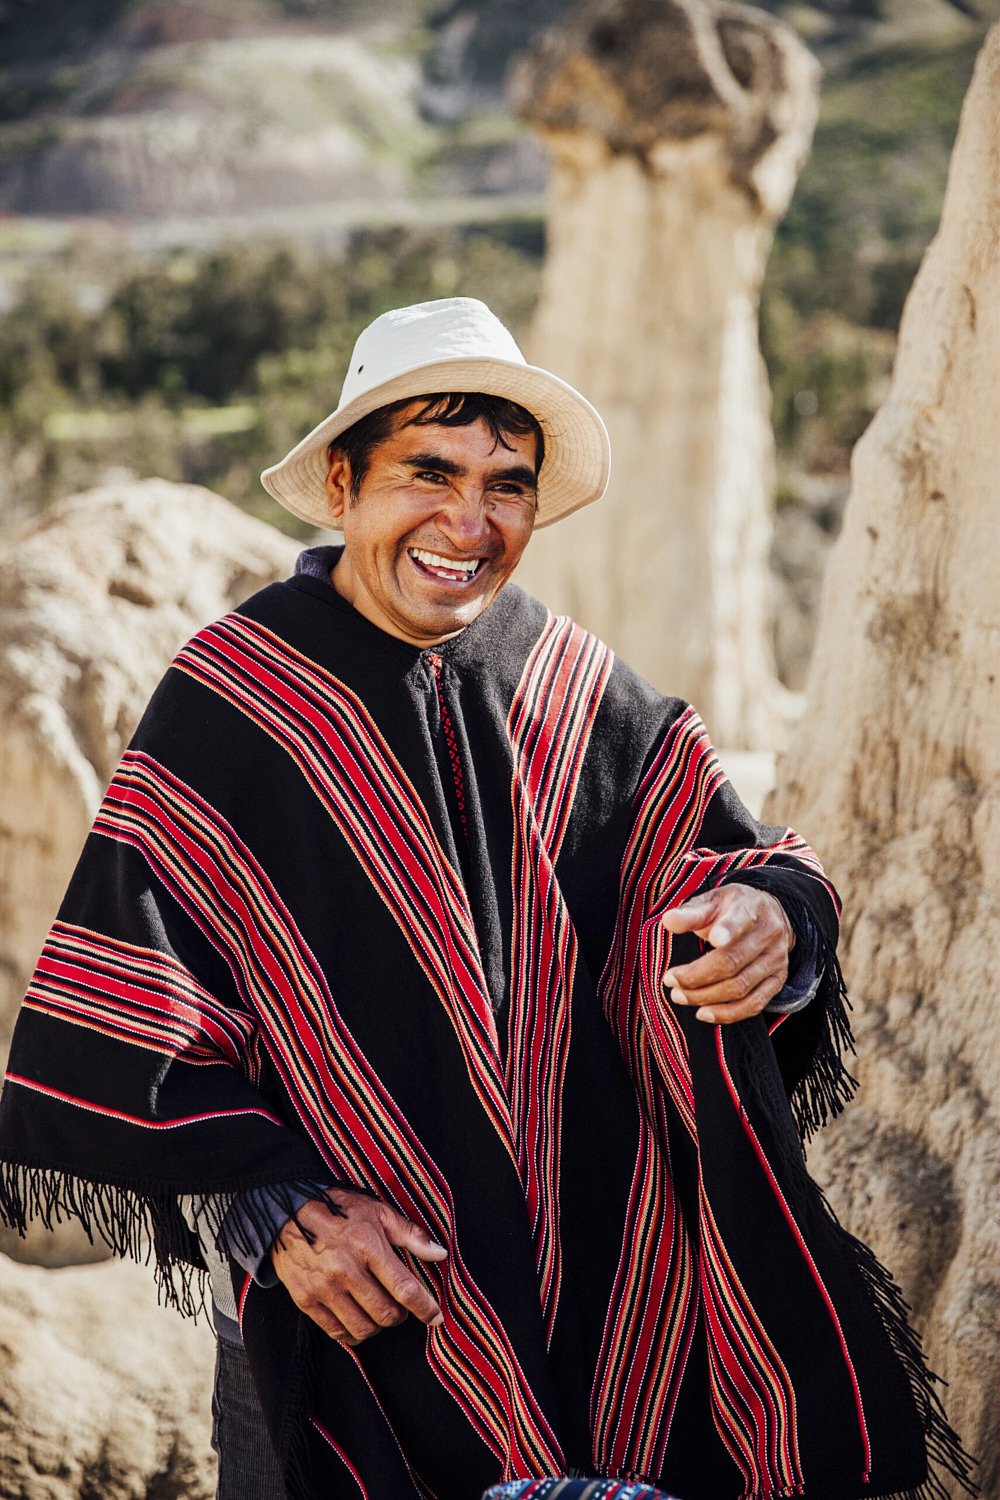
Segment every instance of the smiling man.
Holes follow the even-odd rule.
[[[537,422],[512,402],[472,395],[445,395],[383,408],[330,449],[330,465],[325,484],[331,523],[344,531],[345,545],[334,570],[333,586],[375,625],[399,638],[424,648],[450,638],[475,619],[491,604],[515,568],[534,528],[544,437]]]
[[[834,1221],[804,1169],[800,1138],[840,1110],[852,1087],[840,1058],[849,1036],[835,951],[839,903],[813,852],[793,830],[756,823],[728,784],[694,708],[651,689],[586,631],[523,594],[510,580],[534,531],[601,497],[609,474],[608,434],[590,403],[550,373],[530,366],[483,303],[457,298],[388,312],[360,335],[338,408],[262,479],[298,517],[343,531],[343,545],[307,548],[294,575],[200,632],[175,658],[111,784],[23,1005],[0,1111],[5,1215],[74,1213],[123,1253],[139,1253],[148,1231],[166,1292],[184,1306],[192,1265],[210,1269],[219,1347],[215,1401],[220,1496],[468,1500],[499,1481],[575,1475],[658,1484],[684,1500],[841,1500],[917,1492],[927,1479],[925,1444],[961,1466],[885,1273]]]

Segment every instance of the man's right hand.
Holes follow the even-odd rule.
[[[428,1233],[387,1205],[362,1193],[332,1188],[327,1195],[342,1209],[342,1217],[333,1213],[321,1200],[310,1200],[298,1210],[296,1217],[314,1238],[312,1244],[292,1219],[284,1225],[271,1250],[272,1265],[297,1306],[333,1338],[351,1347],[382,1330],[400,1324],[410,1312],[432,1327],[444,1321],[440,1307],[425,1286],[412,1273],[393,1247],[398,1247],[425,1261],[442,1261],[449,1252],[433,1240]]]

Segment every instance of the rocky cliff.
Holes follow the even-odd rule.
[[[158,1305],[150,1269],[123,1263],[55,1270],[15,1264],[0,1254],[0,1347],[3,1351],[2,1397],[0,1401],[0,1495],[9,1500],[209,1500],[215,1492],[215,1462],[210,1447],[210,1412],[214,1341],[205,1319],[197,1327]]]
[[[842,958],[855,1008],[861,1097],[811,1153],[811,1165],[845,1221],[896,1271],[925,1338],[931,1363],[947,1381],[946,1407],[970,1449],[981,1457],[983,1495],[997,1495],[997,1363],[996,1144],[999,1095],[995,1053],[1000,874],[995,848],[1000,824],[1000,592],[1000,534],[996,482],[1000,461],[996,400],[1000,384],[1000,113],[1000,29],[994,28],[982,52],[962,115],[941,223],[907,302],[890,395],[856,449],[844,528],[830,560],[802,727],[778,767],[778,783],[764,816],[790,820],[815,844],[845,900]]]

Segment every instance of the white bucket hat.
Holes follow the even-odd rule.
[[[545,452],[539,478],[536,526],[546,526],[604,495],[610,473],[610,443],[606,427],[594,407],[571,386],[547,371],[527,364],[512,336],[483,302],[469,298],[448,298],[389,311],[373,321],[358,337],[337,409],[306,436],[281,461],[262,472],[261,481],[270,494],[300,518],[324,528],[332,525],[325,490],[329,444],[359,419],[398,400],[451,391],[483,393],[507,398],[521,405],[537,419],[545,439]]]

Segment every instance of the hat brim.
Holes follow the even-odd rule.
[[[333,528],[325,487],[329,443],[363,417],[392,402],[446,391],[479,392],[512,400],[527,409],[539,423],[545,439],[545,454],[539,478],[536,528],[546,526],[603,496],[610,476],[610,441],[603,420],[586,398],[558,377],[535,366],[492,358],[458,358],[428,362],[374,386],[326,417],[278,463],[264,470],[260,480],[269,493],[296,516],[318,527]]]

